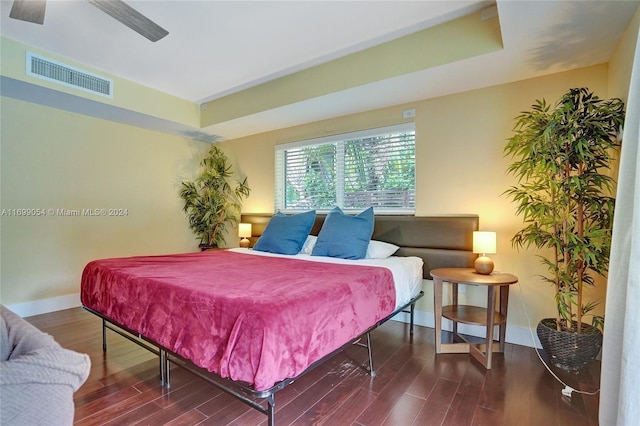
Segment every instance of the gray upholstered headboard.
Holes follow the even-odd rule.
[[[480,218],[476,215],[435,216],[387,216],[375,215],[375,225],[372,239],[388,242],[400,246],[395,255],[402,256],[415,256],[420,257],[424,260],[423,274],[424,278],[430,279],[429,271],[436,268],[445,267],[472,267],[476,256],[472,251],[472,232],[478,230]],[[251,241],[253,245],[262,233],[273,214],[243,214],[240,222],[252,224],[252,236]],[[311,234],[317,235],[326,216],[318,214]]]

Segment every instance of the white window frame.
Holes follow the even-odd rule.
[[[405,132],[415,132],[415,122],[401,124],[323,137],[276,145],[275,150],[275,192],[274,197],[275,207],[275,211],[280,211],[284,213],[298,213],[304,211],[303,209],[293,209],[284,207],[286,185],[285,184],[285,165],[284,154],[287,149],[297,148],[306,146],[338,143],[337,150],[343,150],[345,145],[339,142],[371,137],[382,135]],[[410,214],[415,214],[415,202],[412,208],[379,208],[374,205],[374,210],[378,213],[394,215],[393,214],[403,215]],[[344,200],[344,187],[341,185],[336,185],[336,204],[346,212],[353,213],[363,209],[353,209],[343,208]],[[336,181],[340,182],[344,182],[344,169],[339,167],[336,171]],[[315,209],[320,213],[326,213],[331,209]],[[415,196],[415,174],[414,176],[414,198]],[[341,164],[342,160],[337,162]]]

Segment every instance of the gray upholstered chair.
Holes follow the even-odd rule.
[[[44,333],[0,304],[0,425],[72,425],[74,418],[74,409],[73,394],[87,379],[90,368],[90,360],[88,355],[75,352],[61,347],[50,335]]]

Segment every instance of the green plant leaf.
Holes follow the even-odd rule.
[[[209,150],[208,154],[201,160],[199,173],[193,181],[183,181],[178,194],[184,202],[183,209],[187,215],[188,222],[197,239],[203,244],[220,246],[224,241],[224,237],[227,227],[238,223],[243,199],[249,196],[250,190],[246,178],[233,184],[229,181],[233,175],[231,166],[227,157],[221,149],[214,145]]]
[[[517,184],[508,188],[503,194],[514,202],[516,215],[522,217],[523,227],[510,240],[516,249],[553,249],[553,257],[537,256],[549,272],[541,280],[554,286],[558,319],[563,319],[567,327],[573,327],[573,321],[580,323],[584,314],[592,311],[598,302],[582,303],[583,284],[594,285],[595,281],[590,273],[605,274],[608,268],[615,200],[609,196],[615,185],[614,180],[607,174],[619,145],[616,135],[624,122],[624,104],[620,99],[602,100],[585,88],[571,88],[551,107],[544,99],[534,101],[529,111],[524,111],[515,117],[512,136],[508,139],[503,154],[512,160],[506,171],[515,178]]]

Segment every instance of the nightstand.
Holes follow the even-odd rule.
[[[518,278],[512,274],[502,273],[494,273],[487,275],[478,274],[473,268],[439,268],[430,271],[434,284],[435,345],[437,354],[446,353],[469,353],[480,362],[486,368],[490,370],[493,352],[503,352],[505,340],[509,286],[517,282]],[[458,304],[458,284],[480,285],[487,287],[487,308]],[[458,323],[477,325],[482,325],[486,327],[485,343],[481,344],[470,343],[467,339],[458,334]],[[454,343],[442,343],[442,317],[449,319],[453,322]],[[452,304],[443,307],[442,303],[443,285],[444,281],[452,284]],[[494,346],[494,329],[495,325],[499,326],[498,347]],[[496,288],[500,290],[499,305],[499,310],[495,312],[496,300]]]

